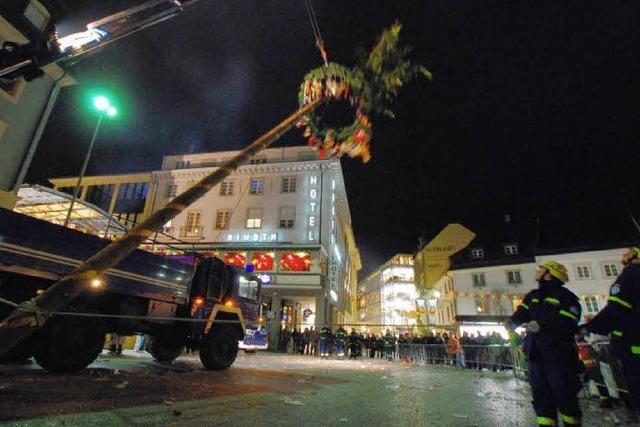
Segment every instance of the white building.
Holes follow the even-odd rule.
[[[361,295],[359,307],[360,311],[359,322],[363,325],[361,328],[363,332],[383,333],[388,329],[398,332],[405,332],[412,329],[416,324],[417,319],[416,312],[416,304],[417,294],[412,256],[408,254],[397,254],[376,270],[359,284]]]
[[[517,244],[501,245],[497,251],[495,247],[490,248],[474,243],[452,259],[452,267],[428,293],[427,303],[430,308],[430,325],[437,327],[472,332],[479,331],[483,333],[495,331],[506,333],[501,325],[515,310],[526,293],[537,287],[535,279],[536,266],[547,260],[555,260],[568,267],[569,281],[565,286],[579,297],[583,312],[583,321],[585,315],[594,315],[605,306],[610,285],[621,271],[621,255],[627,249],[623,244],[613,247],[570,248],[534,255],[523,254]]]
[[[357,272],[361,267],[353,233],[345,185],[339,159],[319,159],[316,152],[307,146],[265,149],[234,172],[230,176],[165,226],[163,235],[157,235],[157,242],[216,255],[228,263],[242,267],[251,264],[267,283],[263,288],[263,296],[270,307],[273,319],[287,325],[301,327],[337,322],[355,322]],[[121,219],[140,221],[213,171],[238,151],[217,152],[165,156],[161,170],[151,172],[149,178],[130,175],[84,178],[82,195],[90,198],[96,194],[107,195],[100,200],[107,211]],[[75,183],[76,178],[50,179],[57,189],[70,189]],[[124,210],[130,198],[132,208]],[[129,178],[138,184],[128,184]],[[156,250],[164,246],[153,245]]]

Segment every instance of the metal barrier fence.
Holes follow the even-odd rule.
[[[399,342],[393,348],[377,341],[374,345],[361,343],[355,351],[356,357],[368,359],[382,359],[411,362],[422,365],[447,365],[463,369],[501,371],[511,371],[516,378],[526,381],[528,373],[527,360],[520,346],[512,347],[507,344],[450,346],[446,344],[419,344]],[[577,345],[584,368],[581,378],[586,396],[605,398],[610,397],[626,400],[628,396],[627,386],[619,361],[613,356],[609,342],[604,341],[590,344],[582,342]],[[298,346],[291,342],[286,352],[318,356],[317,346],[312,343],[305,343]],[[338,355],[349,358],[353,349],[348,342],[340,345],[334,341],[330,345],[332,355]]]

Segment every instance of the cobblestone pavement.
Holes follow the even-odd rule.
[[[85,373],[71,376],[49,374],[35,367],[0,367],[0,418],[6,425],[25,426],[71,426],[75,425],[126,426],[245,426],[266,425],[289,426],[313,425],[334,426],[535,426],[528,385],[513,378],[509,372],[496,373],[486,372],[480,373],[441,366],[423,366],[379,360],[324,360],[308,357],[264,353],[241,355],[231,369],[222,372],[204,371],[195,356],[183,356],[171,367],[152,362],[147,355],[128,352],[121,358],[101,357]],[[612,426],[624,418],[622,410],[601,412],[595,401],[582,399],[585,426]]]

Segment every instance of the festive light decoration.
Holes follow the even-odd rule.
[[[388,29],[383,32],[365,62],[350,69],[337,63],[328,63],[309,72],[304,78],[299,90],[299,103],[301,107],[317,100],[324,100],[328,103],[348,102],[354,110],[354,119],[351,124],[343,127],[335,128],[325,124],[321,113],[315,111],[303,117],[298,123],[298,127],[305,127],[304,135],[307,139],[309,145],[317,148],[321,157],[349,155],[351,157],[361,157],[365,163],[371,159],[370,144],[372,136],[372,127],[369,115],[373,113],[393,118],[394,114],[390,107],[401,87],[419,75],[431,78],[431,73],[425,68],[415,64],[408,58],[411,48],[399,45],[400,24],[396,22]]]
[[[254,267],[256,271],[272,271],[274,267],[274,260],[275,256],[273,252],[254,252],[252,255],[252,260],[251,262]]]
[[[306,252],[286,252],[281,254],[280,263],[280,271],[309,271],[311,267],[311,255]]]
[[[244,269],[245,265],[246,257],[246,252],[226,252],[222,261],[226,264],[231,265]]]

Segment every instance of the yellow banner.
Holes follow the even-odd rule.
[[[468,246],[471,241],[475,238],[475,234],[460,224],[449,224],[432,240],[422,249],[418,255],[422,257],[425,271],[421,272],[423,277],[421,285],[425,288],[430,288],[450,269],[450,257],[461,250]]]

